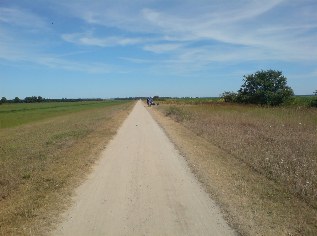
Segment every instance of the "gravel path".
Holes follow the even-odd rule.
[[[140,100],[123,124],[114,138],[103,152],[101,158],[88,178],[76,191],[73,204],[63,216],[62,222],[51,235],[168,235],[234,235],[234,231],[230,229],[222,217],[218,208],[204,191],[187,166],[185,161],[159,126],[150,115]]]

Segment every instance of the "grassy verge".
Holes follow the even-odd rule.
[[[83,106],[76,104],[46,108],[42,109],[38,114],[45,111],[43,116],[38,116],[33,120],[26,119],[24,124],[10,128],[0,129],[0,235],[43,235],[47,229],[56,218],[61,209],[67,205],[72,188],[82,179],[98,157],[99,152],[103,149],[127,115],[134,103],[128,102],[124,103],[100,103]],[[31,117],[35,110],[26,110],[21,112]],[[75,109],[73,105],[78,105]]]
[[[313,109],[273,108],[261,108],[248,106],[226,105],[217,104],[211,105],[161,105],[159,109],[166,115],[170,117],[180,125],[179,129],[187,128],[188,132],[179,140],[189,140],[183,148],[187,153],[192,167],[209,191],[228,212],[228,216],[234,218],[234,223],[241,233],[248,235],[261,234],[279,235],[283,234],[312,235],[317,233],[317,215],[316,204],[317,178],[316,174],[317,168],[316,159],[317,155],[317,111]],[[166,129],[172,129],[175,124]]]

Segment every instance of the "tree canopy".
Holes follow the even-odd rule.
[[[261,70],[253,74],[244,76],[244,83],[238,91],[238,93],[228,92],[223,93],[223,98],[228,101],[233,101],[241,103],[245,103],[266,105],[270,105],[274,106],[282,104],[284,102],[294,95],[293,91],[291,87],[287,86],[287,78],[283,76],[281,71],[269,70],[265,71]]]

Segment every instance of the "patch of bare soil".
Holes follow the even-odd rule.
[[[166,133],[185,157],[191,170],[197,177],[214,200],[220,205],[223,212],[233,228],[243,235],[317,235],[317,210],[313,208],[287,192],[282,186],[271,181],[248,166],[212,144],[205,139],[198,136],[180,124],[165,116],[153,107],[150,111],[152,115],[164,129]]]

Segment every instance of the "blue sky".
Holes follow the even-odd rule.
[[[32,96],[42,96],[47,98],[112,97],[147,96],[217,96],[225,91],[237,91],[243,83],[243,76],[260,70],[273,69],[282,71],[296,94],[312,94],[317,88],[317,0],[174,0],[119,0],[115,1],[99,0],[69,0],[65,1],[47,0],[0,0],[0,97],[4,96],[8,98]]]

